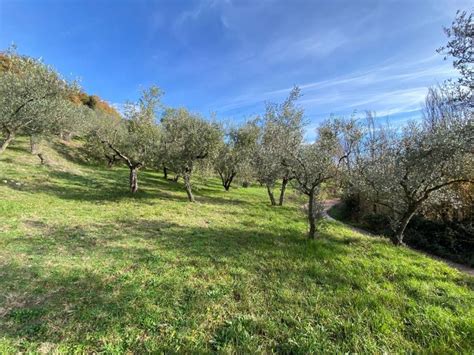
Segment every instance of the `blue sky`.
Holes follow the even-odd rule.
[[[428,86],[455,75],[450,62],[446,62],[434,50],[447,41],[441,27],[450,25],[457,9],[469,9],[470,1],[460,0],[363,1],[269,0],[123,1],[92,1],[0,0],[0,48],[4,49],[14,42],[21,53],[42,58],[66,76],[80,77],[83,88],[114,104],[136,99],[143,88],[155,83],[165,91],[164,103],[171,106],[185,106],[204,115],[214,111],[221,120],[236,122],[263,112],[265,101],[281,101],[294,84],[299,85],[304,93],[300,103],[306,110],[308,129],[330,114],[349,115],[354,111],[375,110],[379,117],[387,116],[396,123],[419,116],[419,110]]]

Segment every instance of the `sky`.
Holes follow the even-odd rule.
[[[442,27],[451,25],[457,9],[469,10],[473,3],[465,0],[350,0],[346,1],[334,0],[165,0],[161,1],[103,0],[88,1],[68,0],[0,0],[0,50],[6,49],[14,42],[20,53],[41,58],[68,78],[79,78],[86,92],[97,95],[118,107],[128,100],[136,100],[142,90],[156,84],[165,91],[164,104],[170,106],[184,106],[207,117],[213,112],[220,120],[237,124],[264,112],[266,102],[280,102],[286,97],[293,86],[299,85],[303,95],[299,102],[306,112],[307,132],[331,114],[349,116],[354,112],[361,115],[367,110],[376,111],[378,117],[397,123],[420,117],[420,109],[428,87],[456,75],[451,63],[435,51],[447,41]]]

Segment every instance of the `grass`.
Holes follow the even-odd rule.
[[[26,152],[27,142],[19,141],[0,158],[0,353],[33,352],[89,352],[120,353],[124,352],[255,353],[370,352],[472,353],[474,349],[474,280],[445,265],[405,248],[396,248],[384,239],[362,236],[335,222],[324,222],[320,239],[313,241],[305,239],[306,225],[299,197],[290,191],[289,202],[285,207],[269,207],[265,190],[258,187],[232,189],[226,193],[214,179],[196,181],[196,204],[188,203],[181,185],[166,181],[157,172],[140,172],[140,192],[134,197],[127,192],[127,171],[121,168],[109,169],[81,164],[78,147],[56,144],[47,150],[51,165],[41,167],[35,158]]]

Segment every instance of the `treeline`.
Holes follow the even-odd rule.
[[[162,91],[157,87],[146,88],[137,102],[128,103],[121,114],[103,109],[89,97],[82,96],[77,83],[66,80],[52,68],[33,58],[19,55],[11,50],[2,54],[9,66],[0,73],[0,125],[4,138],[0,152],[4,151],[17,134],[28,135],[33,141],[49,135],[76,135],[85,141],[85,148],[90,158],[111,165],[121,162],[129,168],[129,187],[132,194],[138,190],[140,168],[161,169],[167,178],[169,172],[183,179],[185,191],[190,201],[194,201],[191,178],[197,169],[215,172],[220,176],[224,190],[229,190],[237,176],[247,185],[255,181],[266,187],[271,205],[284,205],[286,186],[290,184],[308,198],[309,238],[317,236],[317,221],[322,212],[321,189],[326,182],[336,181],[344,191],[344,196],[356,196],[359,205],[368,204],[388,217],[393,243],[402,244],[406,227],[414,215],[452,186],[471,182],[473,178],[473,151],[472,88],[472,73],[460,69],[463,81],[430,89],[421,122],[412,122],[400,128],[381,124],[369,112],[366,120],[331,117],[318,127],[314,141],[310,143],[304,141],[304,110],[296,104],[301,94],[296,86],[283,103],[268,103],[264,114],[239,126],[226,129],[214,119],[207,119],[184,108],[167,108],[161,103]],[[455,58],[455,66],[461,68],[463,64],[456,60],[461,39],[456,42],[450,41],[444,51]],[[472,15],[459,14],[455,25],[464,26],[466,21],[472,25]],[[452,31],[454,37],[462,35],[461,31]],[[281,186],[277,198],[274,193],[277,186]]]

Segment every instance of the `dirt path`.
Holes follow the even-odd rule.
[[[436,260],[443,262],[448,265],[458,270],[471,276],[474,276],[474,268],[470,267],[466,265],[460,264],[438,256],[429,253],[424,251],[412,248],[408,246],[411,249],[417,252]],[[325,218],[332,221],[336,221],[344,224],[348,228],[356,232],[373,237],[377,237],[377,236],[363,229],[352,226],[340,221],[338,221],[333,218],[327,213],[329,209],[341,201],[338,199],[333,199],[329,200],[324,200],[324,209],[323,214]]]

